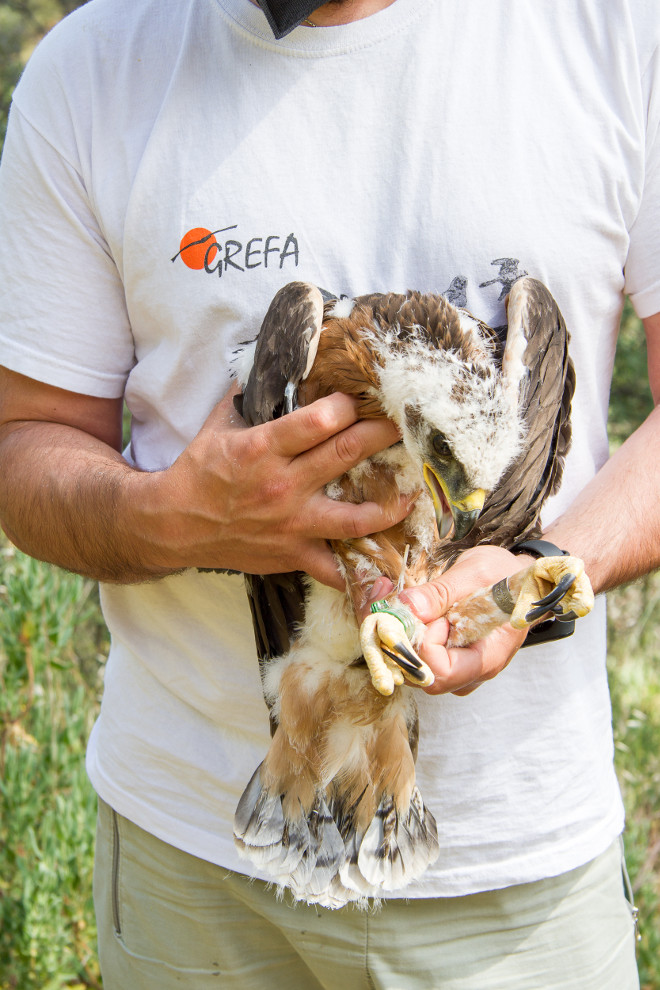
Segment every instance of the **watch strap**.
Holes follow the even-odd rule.
[[[557,556],[570,556],[569,551],[563,550],[547,540],[537,539],[520,541],[509,548],[511,553],[515,554],[522,553],[528,554],[537,558]]]

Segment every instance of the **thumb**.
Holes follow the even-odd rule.
[[[234,399],[241,396],[241,391],[236,382],[232,382],[227,390],[218,402],[213,405],[209,412],[201,430],[213,430],[219,432],[237,429],[247,430],[248,427],[235,404]]]
[[[467,550],[443,573],[428,583],[414,588],[406,589],[400,596],[411,608],[422,622],[427,623],[445,614],[451,606],[480,589],[488,587],[503,578],[526,566],[529,562],[529,558],[522,556],[514,556],[506,549],[492,545],[482,545]]]
[[[412,588],[405,589],[400,595],[400,600],[408,605],[419,619],[426,624],[442,616],[457,599],[457,595],[453,591],[451,584],[444,576],[429,583]]]

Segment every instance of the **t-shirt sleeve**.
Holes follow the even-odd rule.
[[[644,185],[640,208],[630,231],[630,244],[625,269],[625,288],[639,318],[645,318],[660,311],[660,47],[653,52],[642,78],[646,115],[646,147]]]
[[[0,175],[0,364],[42,382],[84,394],[112,398],[122,396],[126,379],[134,363],[134,346],[121,279],[101,230],[75,160],[54,147],[23,115],[16,103],[11,112]]]

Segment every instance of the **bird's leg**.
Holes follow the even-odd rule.
[[[483,638],[500,625],[509,622],[515,629],[524,629],[547,616],[573,613],[577,618],[586,615],[593,607],[595,597],[581,559],[570,556],[558,556],[538,559],[528,567],[513,574],[491,587],[481,589],[453,605],[446,615],[450,624],[449,647],[464,646]]]
[[[405,679],[418,686],[427,686],[433,682],[434,676],[430,669],[418,656],[415,648],[423,639],[425,627],[414,615],[410,608],[399,600],[398,596],[406,582],[409,547],[402,553],[393,546],[388,560],[373,561],[373,547],[364,545],[358,540],[349,544],[333,544],[333,549],[344,572],[348,597],[360,627],[360,642],[362,654],[369,669],[373,686],[381,695],[391,696],[396,686],[401,686]],[[370,612],[360,624],[360,617],[364,614],[375,580],[382,575],[394,577],[398,577],[397,583],[390,593],[370,606]],[[396,558],[396,573],[393,567]]]
[[[422,640],[425,627],[405,604],[399,601],[395,592],[387,598],[372,604],[370,613],[363,621],[360,628],[360,639],[364,658],[370,671],[373,685],[382,695],[392,695],[395,686],[403,684],[405,678],[414,685],[424,687],[433,683],[434,676],[431,670],[417,654],[412,642]]]

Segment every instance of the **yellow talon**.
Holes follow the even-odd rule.
[[[549,594],[560,582],[564,576],[570,574],[575,576],[575,580],[561,601],[562,613],[573,612],[580,618],[590,612],[594,604],[594,597],[590,582],[585,572],[583,561],[579,558],[568,556],[539,558],[526,569],[510,576],[508,580],[510,591],[516,602],[510,621],[512,626],[519,629],[527,628],[530,624],[526,617],[536,603]]]
[[[403,685],[405,679],[418,686],[427,686],[433,683],[434,676],[431,670],[417,655],[412,645],[401,620],[389,612],[379,611],[367,616],[360,629],[360,639],[364,657],[370,671],[373,685],[378,692],[386,696],[392,694],[395,686]],[[386,654],[384,648],[392,652],[396,660]]]
[[[372,683],[377,691],[383,695],[388,696],[392,694],[395,686],[403,685],[404,678],[400,669],[396,667],[394,663],[382,654],[378,635],[379,623],[385,613],[375,613],[367,616],[363,622],[360,631],[360,638],[364,658],[371,674]],[[394,622],[401,626],[393,616],[387,616]]]

